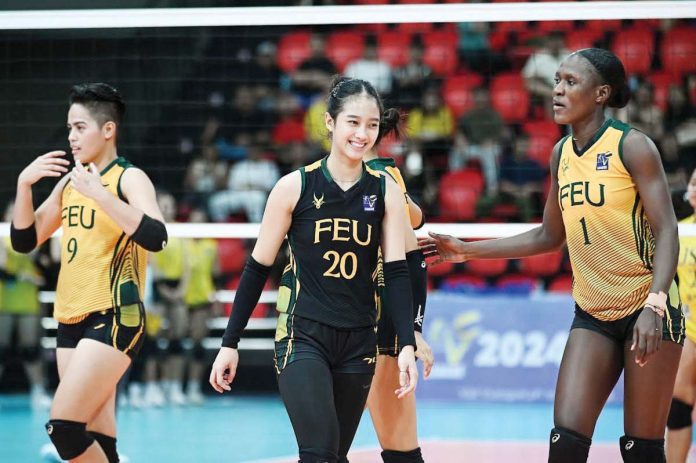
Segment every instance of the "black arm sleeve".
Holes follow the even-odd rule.
[[[167,243],[168,235],[165,225],[160,221],[152,218],[146,214],[143,214],[143,217],[138,227],[132,235],[131,237],[133,241],[145,249],[152,252],[158,252],[165,248]]]
[[[241,277],[239,285],[235,295],[232,312],[222,339],[222,346],[225,347],[237,348],[242,333],[247,324],[252,313],[258,301],[271,269],[271,267],[260,264],[251,256],[249,256]]]
[[[399,345],[404,346],[409,345],[416,346],[413,326],[412,313],[412,296],[408,268],[405,260],[389,262],[384,263],[384,270],[385,286],[383,302],[386,312],[390,315],[399,339]]]
[[[406,254],[406,260],[408,265],[413,301],[413,322],[415,331],[422,332],[427,296],[427,267],[424,256],[421,250],[414,250]]]
[[[11,228],[10,232],[12,248],[16,251],[22,253],[29,253],[37,246],[37,237],[35,223],[33,223],[28,227],[24,229],[16,229],[13,223],[11,223]]]

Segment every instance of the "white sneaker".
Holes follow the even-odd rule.
[[[189,386],[187,392],[187,397],[189,402],[193,405],[201,405],[206,401],[200,389],[200,384],[193,384],[189,383]]]
[[[47,463],[61,463],[65,462],[59,455],[55,446],[51,443],[45,443],[40,449],[40,455],[43,461]]]
[[[39,411],[51,409],[50,408],[52,401],[51,397],[46,393],[45,389],[41,386],[34,386],[31,390],[30,395],[30,399],[31,409]]]
[[[142,389],[142,385],[139,383],[131,383],[128,387],[128,399],[130,406],[137,409],[146,407],[146,403],[143,397]]]
[[[183,392],[182,387],[180,383],[174,383],[170,386],[169,395],[169,401],[172,405],[179,406],[187,405],[188,402],[186,397]]]
[[[157,383],[150,382],[146,384],[145,388],[144,399],[146,406],[160,407],[166,404],[166,399],[164,394]]]

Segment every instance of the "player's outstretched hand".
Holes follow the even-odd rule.
[[[400,387],[395,392],[398,398],[400,399],[415,391],[418,379],[418,372],[415,358],[414,347],[410,345],[403,347],[398,357],[399,377],[399,381]]]
[[[415,332],[416,344],[417,348],[415,354],[417,358],[423,362],[423,371],[424,377],[426,380],[429,376],[433,366],[434,362],[434,357],[431,348],[424,338],[421,332]]]
[[[44,177],[59,177],[68,171],[69,161],[64,156],[66,155],[65,151],[52,151],[39,156],[26,167],[20,174],[18,178],[18,184],[23,184],[29,186],[34,184]]]
[[[234,379],[239,359],[238,349],[226,347],[221,347],[221,348],[212,366],[209,382],[213,388],[220,393],[231,390],[230,385]]]
[[[467,243],[449,235],[444,235],[432,232],[429,232],[429,237],[419,238],[419,246],[427,260],[429,265],[436,265],[445,262],[464,262],[469,259],[468,252],[468,245]]]

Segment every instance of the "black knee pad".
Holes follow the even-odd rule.
[[[299,463],[338,463],[338,458],[336,454],[330,451],[325,449],[315,448],[307,448],[299,450]]]
[[[86,432],[86,423],[65,420],[55,419],[47,421],[46,427],[47,432],[58,453],[63,460],[70,460],[75,458],[82,454],[91,446],[95,439]]]
[[[690,405],[676,398],[673,398],[671,404],[667,424],[668,429],[675,430],[686,428],[692,426],[692,417],[693,405]]]
[[[170,340],[169,343],[168,348],[168,352],[173,355],[179,355],[183,354],[184,350],[182,344],[180,340],[176,339],[177,340]]]
[[[665,463],[666,459],[664,451],[664,439],[643,439],[625,435],[620,438],[620,448],[623,461],[627,463]]]
[[[116,438],[94,431],[88,431],[88,434],[92,436],[98,443],[104,452],[107,457],[109,463],[119,463],[119,458],[116,447]]]
[[[203,360],[205,359],[206,351],[204,347],[201,342],[197,342],[193,344],[192,352],[193,358],[197,360]]]
[[[591,439],[571,430],[560,427],[554,427],[551,431],[548,463],[586,463],[588,458],[591,443]]]
[[[383,450],[381,453],[382,459],[384,463],[424,463],[422,456],[420,447],[413,450],[404,452],[400,451],[388,450]]]
[[[33,347],[25,347],[20,349],[20,356],[23,361],[30,362],[34,362],[40,359],[41,355],[41,349],[38,345]]]

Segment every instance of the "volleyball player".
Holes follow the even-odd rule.
[[[35,261],[37,254],[29,255],[21,254],[12,250],[9,238],[4,238],[0,243],[0,378],[6,363],[14,352],[21,361],[30,384],[30,405],[36,410],[47,409],[52,401],[46,392],[44,382],[44,368],[41,344],[41,308],[39,300],[39,286],[44,283],[44,279]],[[12,216],[12,202],[5,210],[4,221],[10,221]],[[13,332],[16,336],[16,349],[12,346]]]
[[[381,455],[384,463],[396,463],[423,462],[417,435],[417,421],[415,395],[410,395],[400,400],[391,392],[398,387],[398,369],[397,358],[399,350],[399,340],[390,317],[379,309],[383,295],[380,286],[378,292],[378,352],[375,374],[367,403],[382,451]],[[405,223],[406,259],[408,265],[413,297],[413,313],[414,329],[417,347],[416,356],[424,362],[424,377],[428,377],[433,364],[432,350],[422,335],[427,292],[427,280],[425,260],[413,230],[421,227],[425,220],[421,209],[408,195],[405,183],[393,159],[384,157],[378,157],[373,150],[364,157],[367,166],[388,176],[397,183],[403,195],[404,202],[409,220]]]
[[[541,226],[522,234],[502,239],[465,243],[449,236],[433,234],[422,242],[428,255],[436,252],[440,256],[433,262],[491,258],[517,258],[556,250],[567,243],[574,275],[573,295],[576,303],[575,315],[559,371],[554,408],[554,427],[551,432],[549,462],[586,462],[597,418],[623,370],[625,376],[624,397],[624,436],[619,439],[624,462],[665,462],[663,437],[684,336],[683,319],[677,286],[674,281],[678,254],[677,224],[658,150],[647,136],[625,124],[605,117],[605,107],[624,107],[629,98],[624,68],[619,59],[609,51],[594,48],[580,50],[568,56],[556,71],[553,98],[554,119],[557,123],[570,125],[571,134],[556,144],[551,157],[552,183]]]
[[[75,462],[110,463],[119,461],[116,449],[115,396],[116,384],[140,348],[145,322],[142,302],[147,251],[159,251],[166,245],[167,233],[156,202],[154,188],[146,174],[117,154],[116,141],[125,106],[121,96],[112,86],[100,83],[74,85],[70,94],[70,106],[67,118],[68,138],[76,166],[57,183],[51,194],[35,212],[32,202],[32,185],[45,177],[59,177],[68,171],[69,162],[62,151],[52,151],[37,158],[19,174],[11,232],[13,249],[28,253],[62,227],[61,266],[56,293],[54,316],[58,321],[57,340],[57,362],[60,380],[52,405],[46,429],[61,458]]]
[[[683,235],[680,239],[679,257],[677,271],[679,282],[679,293],[688,315],[686,322],[686,337],[674,387],[673,396],[667,422],[666,447],[667,459],[668,463],[686,463],[692,439],[692,416],[696,395],[696,237]],[[684,219],[679,223],[692,224],[696,223],[696,169],[692,174],[688,184],[685,198],[694,210],[694,214]]]
[[[384,263],[384,310],[392,319],[402,347],[397,359],[399,384],[394,393],[401,399],[415,390],[418,375],[414,355],[415,340],[412,319],[411,294],[405,254],[403,197],[396,184],[366,166],[361,160],[384,135],[397,128],[399,115],[395,109],[384,110],[381,99],[370,83],[359,79],[336,78],[329,92],[325,122],[331,136],[331,151],[327,157],[287,175],[278,182],[270,194],[257,242],[243,273],[221,349],[213,365],[209,382],[219,393],[229,389],[236,373],[238,358],[237,346],[241,334],[258,299],[278,250],[287,233],[290,249],[290,261],[281,280],[278,299],[279,320],[276,333],[275,362],[280,392],[294,429],[301,463],[344,462],[365,406],[376,364],[375,299],[378,253],[381,246]]]

